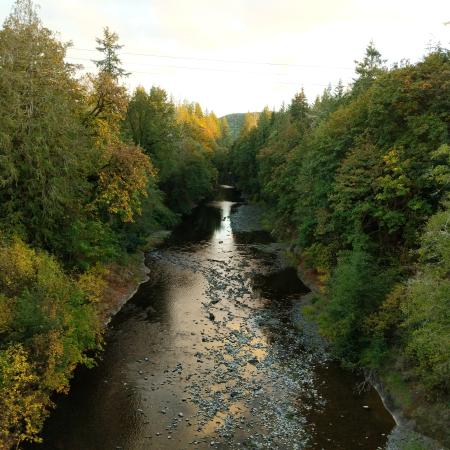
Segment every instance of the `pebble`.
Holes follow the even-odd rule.
[[[258,448],[288,448],[294,450],[305,448],[303,440],[305,436],[304,417],[293,400],[298,401],[302,407],[313,407],[325,400],[320,395],[312,367],[326,360],[325,352],[319,349],[312,352],[304,350],[301,335],[289,326],[289,311],[278,303],[261,305],[259,293],[254,294],[252,284],[255,277],[264,275],[267,270],[264,262],[266,258],[269,271],[275,265],[267,257],[254,258],[249,254],[260,247],[244,244],[241,251],[234,250],[235,254],[217,256],[225,260],[206,260],[205,253],[166,251],[157,251],[157,257],[165,263],[190,272],[198,272],[205,280],[205,294],[195,298],[204,318],[187,320],[196,325],[193,329],[178,330],[185,340],[176,350],[184,353],[183,368],[179,362],[174,369],[173,360],[162,378],[160,373],[167,362],[163,357],[147,367],[164,366],[157,373],[157,382],[143,389],[153,390],[161,384],[160,393],[167,393],[166,400],[159,404],[161,414],[168,415],[169,425],[161,435],[171,439],[172,435],[167,433],[176,430],[180,424],[195,425],[190,431],[196,438],[195,429],[203,433],[212,425],[217,428],[203,438],[192,442],[207,447],[220,446],[222,441],[233,443],[233,447]],[[191,418],[184,418],[183,412],[174,413],[175,401],[188,402],[196,407],[195,412],[186,414]],[[181,398],[179,391],[170,388],[176,386],[181,388],[185,397]],[[235,431],[243,436],[243,441],[238,443]],[[300,393],[305,393],[309,396],[303,401]],[[237,408],[231,414],[230,405]],[[191,336],[201,335],[201,340]],[[166,344],[162,338],[161,348]]]

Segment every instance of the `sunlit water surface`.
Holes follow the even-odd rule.
[[[107,336],[107,346],[97,368],[77,371],[69,396],[57,399],[58,406],[45,426],[44,444],[36,448],[67,450],[233,448],[374,450],[383,447],[394,424],[373,388],[359,393],[360,380],[331,363],[319,340],[295,330],[291,322],[291,303],[309,290],[296,278],[294,270],[278,267],[278,259],[263,248],[272,240],[263,231],[243,232],[232,228],[230,217],[238,212],[241,204],[238,194],[232,188],[222,187],[215,201],[198,207],[175,231],[164,247],[147,255],[150,278],[112,321]]]

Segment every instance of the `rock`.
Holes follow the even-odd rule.
[[[209,319],[212,321],[216,320],[215,319],[215,315],[211,312],[209,312]]]
[[[181,412],[179,412],[178,415],[179,417],[183,417],[185,415]]]

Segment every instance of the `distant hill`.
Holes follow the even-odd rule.
[[[250,114],[254,118],[255,124],[260,114],[259,112],[252,112],[250,113],[235,113],[224,116],[227,120],[230,130],[233,141],[238,137],[241,130],[243,126],[246,114]]]

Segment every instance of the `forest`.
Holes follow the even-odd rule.
[[[244,129],[231,147],[229,165],[239,187],[268,209],[267,225],[278,238],[290,242],[293,258],[307,270],[313,270],[321,290],[307,308],[308,314],[319,323],[321,333],[330,340],[334,355],[349,367],[363,370],[372,379],[382,373],[393,390],[414,392],[403,406],[413,411],[432,435],[445,428],[450,418],[448,407],[450,372],[450,227],[450,51],[439,46],[432,49],[420,62],[413,64],[406,61],[388,68],[375,46],[370,44],[363,59],[356,64],[357,77],[350,88],[327,89],[311,105],[301,90],[288,106],[278,111],[263,110],[256,126]]]
[[[193,103],[174,104],[163,89],[154,86],[150,91],[140,88],[129,94],[122,82],[126,75],[117,53],[121,47],[116,34],[106,28],[96,44],[103,57],[97,61],[98,73],[77,77],[76,67],[65,62],[67,46],[42,24],[32,3],[25,0],[18,0],[0,32],[0,407],[0,447],[5,448],[26,441],[39,440],[39,433],[52,405],[52,393],[67,392],[74,368],[80,364],[91,366],[102,347],[102,325],[98,312],[103,296],[106,276],[112,263],[127,263],[126,255],[141,249],[153,231],[172,227],[180,217],[213,191],[218,174],[215,162],[229,140],[227,123]]]
[[[428,431],[449,422],[450,414],[444,406],[450,395],[450,51],[437,45],[417,63],[404,62],[388,67],[372,42],[356,66],[356,77],[351,87],[328,88],[311,103],[301,90],[285,108],[232,116],[232,131],[226,119],[204,111],[198,103],[175,103],[164,89],[156,87],[128,92],[124,84],[127,74],[121,65],[119,36],[108,28],[99,30],[97,72],[80,75],[78,67],[65,61],[68,45],[44,26],[30,0],[18,0],[0,31],[0,406],[0,448],[18,447],[25,442],[39,442],[41,429],[53,406],[54,393],[67,393],[76,366],[93,366],[102,350],[104,326],[99,312],[105,295],[106,279],[113,264],[126,264],[128,256],[143,250],[154,232],[174,228],[182,216],[211,195],[220,180],[233,180],[241,191],[267,211],[266,225],[277,239],[288,242],[292,259],[315,275],[320,289],[307,311],[331,345],[333,355],[347,367],[364,371],[371,380],[381,376],[387,383],[416,392],[413,402],[423,416],[429,414]]]

